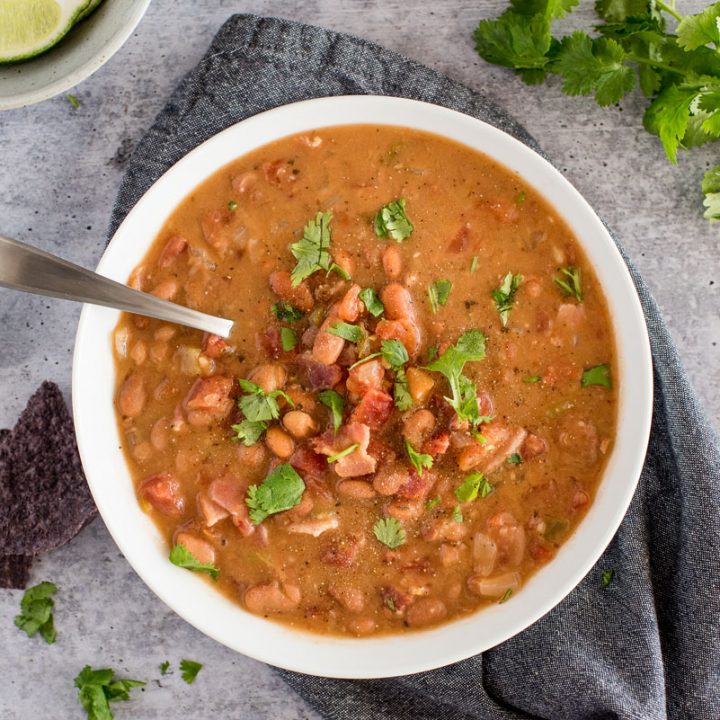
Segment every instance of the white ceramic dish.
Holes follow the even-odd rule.
[[[67,91],[91,75],[114,55],[128,38],[143,16],[151,0],[105,0],[86,20],[72,29],[55,47],[34,59],[22,63],[0,66],[0,110],[15,108],[33,104]]]
[[[555,560],[535,574],[511,602],[492,606],[471,616],[431,630],[404,635],[363,639],[324,637],[296,631],[245,612],[197,576],[168,563],[166,543],[148,515],[140,510],[119,444],[113,406],[114,370],[110,335],[120,313],[105,308],[85,306],[79,323],[73,369],[73,408],[79,447],[90,488],[108,529],[134,569],[162,600],[198,629],[235,650],[268,663],[304,673],[345,678],[375,678],[420,672],[453,663],[495,646],[529,626],[561,601],[592,568],[616,531],[626,511],[641,472],[649,434],[652,397],[651,356],[642,310],[627,268],[606,229],[584,199],[555,168],[524,145],[494,127],[448,109],[404,99],[356,96],[319,99],[281,107],[241,122],[207,141],[180,161],[152,186],[120,226],[97,268],[99,272],[123,283],[142,258],[172,209],[201,182],[233,158],[289,134],[327,126],[362,123],[404,126],[441,134],[483,152],[518,174],[552,203],[572,228],[588,255],[605,290],[614,322],[619,356],[619,416],[617,440],[595,502],[577,531],[561,548]]]

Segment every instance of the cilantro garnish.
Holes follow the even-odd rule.
[[[329,271],[331,264],[329,249],[331,238],[330,224],[332,219],[332,212],[319,212],[305,226],[303,236],[301,240],[291,245],[291,252],[296,259],[297,263],[291,274],[292,286],[295,287],[312,274],[320,270]]]
[[[334,430],[337,432],[342,423],[343,417],[343,412],[345,404],[345,399],[338,393],[331,389],[327,389],[320,392],[318,395],[320,402],[330,409],[332,415]]]
[[[477,471],[468,475],[460,486],[455,489],[454,493],[456,498],[460,503],[464,503],[474,501],[480,495],[481,498],[485,498],[493,491],[493,487],[482,472]]]
[[[292,399],[281,390],[275,390],[266,394],[261,387],[245,379],[240,379],[239,382],[242,389],[247,393],[238,399],[238,405],[247,419],[254,423],[267,422],[279,418],[279,410],[277,398],[282,396],[291,406],[295,406]]]
[[[499,601],[499,605],[504,603],[511,597],[512,593],[513,593],[512,588],[507,588],[503,595]]]
[[[396,377],[393,389],[393,393],[395,405],[398,409],[403,412],[410,409],[413,404],[413,400],[409,390],[407,377],[405,371],[400,367],[396,372]]]
[[[113,715],[109,706],[109,702],[122,701],[128,701],[130,697],[130,690],[135,687],[144,686],[144,681],[114,678],[114,671],[108,668],[94,670],[87,664],[74,679],[74,684],[78,691],[78,699],[86,712],[88,720],[113,720]]]
[[[81,103],[79,101],[75,96],[71,94],[66,94],[66,98],[75,110],[79,109],[81,107]]]
[[[179,664],[182,679],[188,684],[192,684],[195,680],[199,672],[203,666],[201,663],[187,659],[182,659]]]
[[[169,557],[171,563],[179,567],[193,571],[206,573],[216,580],[220,571],[214,564],[201,563],[183,544],[175,544],[171,550]]]
[[[522,456],[518,453],[513,453],[508,457],[506,461],[508,464],[519,465],[523,463]]]
[[[611,388],[612,384],[609,365],[605,364],[600,365],[585,369],[582,374],[581,383],[582,388],[594,385],[599,385],[607,388]]]
[[[170,662],[167,660],[158,665],[162,675],[166,675],[169,671],[170,666]]]
[[[280,330],[280,334],[281,344],[283,351],[288,352],[294,349],[297,344],[297,337],[295,331],[287,327],[282,327]]]
[[[705,197],[703,203],[705,208],[704,217],[712,223],[720,220],[720,164],[705,173],[702,182],[702,191]]]
[[[255,525],[259,524],[269,515],[288,510],[299,504],[306,486],[302,479],[290,464],[281,464],[276,467],[266,478],[261,485],[250,485],[245,502],[250,510],[250,518]]]
[[[423,469],[428,469],[432,468],[433,464],[432,456],[428,454],[418,453],[412,446],[410,442],[406,440],[405,445],[406,451],[411,463],[417,471],[421,478],[423,474]]]
[[[600,587],[603,589],[607,588],[612,582],[614,578],[615,571],[612,569],[602,571],[601,578],[601,583]]]
[[[427,510],[430,510],[437,506],[441,501],[440,495],[427,501],[426,506],[425,506]]]
[[[333,335],[335,335],[353,343],[358,343],[362,341],[367,334],[362,326],[350,324],[342,321],[338,322],[332,323],[327,332]]]
[[[374,229],[377,236],[381,238],[389,236],[398,242],[401,242],[409,237],[413,231],[414,227],[405,213],[406,201],[403,197],[399,199],[391,202],[382,208],[376,215],[374,221]]]
[[[534,384],[542,381],[542,377],[538,375],[531,375],[533,376],[528,376],[523,379],[524,384]]]
[[[353,364],[350,368],[351,369],[377,357],[382,357],[389,366],[396,371],[409,361],[409,356],[404,345],[400,340],[391,339],[381,341],[381,350],[370,354],[362,358]]]
[[[359,443],[354,443],[333,455],[327,456],[327,463],[333,463],[355,451],[359,447]]]
[[[14,619],[15,625],[31,638],[38,632],[48,644],[54,643],[56,638],[56,632],[53,613],[54,603],[52,597],[57,591],[57,586],[50,582],[42,582],[25,590],[20,603],[21,612]]]
[[[255,422],[245,419],[238,424],[234,424],[230,427],[236,434],[231,439],[234,441],[240,441],[247,447],[254,445],[260,438],[267,428],[267,423],[260,421]]]
[[[720,3],[714,3],[697,14],[681,15],[671,3],[660,0],[597,0],[595,8],[602,21],[594,26],[595,33],[578,30],[560,39],[552,36],[552,23],[578,4],[577,0],[511,0],[509,9],[496,19],[481,21],[474,34],[477,52],[487,61],[514,69],[527,84],[543,83],[551,73],[563,80],[562,90],[569,95],[593,95],[600,107],[618,103],[634,86],[637,79],[641,92],[650,99],[642,121],[645,129],[658,136],[670,161],[675,164],[679,148],[687,150],[720,138],[720,63],[717,58],[720,47]],[[711,221],[720,218],[720,198],[707,198],[719,191],[702,189],[706,196],[706,216]],[[666,15],[678,22],[674,33],[668,31]]]
[[[478,266],[478,256],[473,256],[470,266],[470,273],[474,273],[476,270]]]
[[[379,317],[384,311],[384,305],[375,291],[371,288],[365,288],[359,293],[359,297],[364,304],[368,312],[375,317]]]
[[[234,200],[230,200],[229,202],[228,200],[228,209],[231,213],[236,211],[238,207],[238,203]]]
[[[464,518],[460,506],[456,505],[453,509],[452,513],[452,517],[453,521],[458,522],[463,522]]]
[[[439,279],[429,286],[427,291],[433,315],[437,313],[440,307],[445,305],[449,298],[452,287],[453,286],[451,281],[446,279]]]
[[[272,313],[281,321],[290,322],[294,322],[300,320],[305,314],[286,301],[281,301],[271,306]]]
[[[406,531],[397,519],[391,517],[378,520],[373,527],[373,533],[377,540],[392,550],[402,545],[406,542]]]
[[[344,268],[337,264],[338,263],[333,262],[328,270],[328,274],[334,272],[341,276],[344,280],[348,281],[352,279],[351,275]]]
[[[512,272],[508,272],[498,288],[492,291],[491,295],[495,303],[503,328],[507,327],[509,314],[514,304],[514,297],[523,278],[518,274],[514,275]]]
[[[573,266],[570,266],[560,269],[561,276],[555,276],[553,280],[565,295],[574,297],[579,302],[583,302],[583,295],[581,281],[580,269]]]

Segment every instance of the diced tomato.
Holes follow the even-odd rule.
[[[170,472],[161,472],[145,478],[138,487],[138,495],[156,510],[164,515],[177,517],[182,515],[184,510],[184,499],[181,494],[180,484]]]
[[[376,429],[382,426],[388,419],[393,411],[394,401],[390,395],[381,390],[375,389],[371,389],[364,396],[353,412],[351,418],[353,422],[365,424],[371,428]]]
[[[205,355],[211,358],[216,359],[229,352],[232,350],[231,346],[222,338],[220,336],[210,333],[206,333],[203,338],[202,350]]]
[[[360,315],[364,307],[359,298],[359,294],[361,290],[360,285],[353,284],[345,294],[340,302],[338,309],[338,317],[343,321],[354,323]]]
[[[360,396],[364,395],[371,389],[381,389],[385,374],[385,371],[379,359],[374,359],[350,369],[346,385],[348,391]]]

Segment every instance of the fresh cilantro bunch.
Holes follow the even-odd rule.
[[[512,68],[529,84],[543,83],[550,74],[562,78],[562,89],[568,95],[593,95],[600,106],[615,104],[637,85],[650,101],[643,118],[644,128],[659,137],[671,163],[676,164],[678,149],[686,150],[720,138],[720,3],[712,4],[700,13],[684,16],[677,12],[674,1],[670,5],[662,0],[597,0],[595,8],[602,22],[594,27],[594,34],[578,30],[560,39],[552,35],[552,23],[576,7],[578,0],[511,0],[509,9],[496,19],[480,21],[474,35],[477,52],[488,62]],[[702,186],[706,217],[712,222],[720,219],[720,165],[706,172]],[[668,30],[668,21],[676,24],[674,33]]]

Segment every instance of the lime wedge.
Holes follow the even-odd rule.
[[[87,6],[81,13],[77,18],[76,23],[84,19],[89,15],[100,5],[103,0],[91,0]]]
[[[70,29],[93,0],[0,0],[0,63],[20,61],[34,57],[56,44]]]

